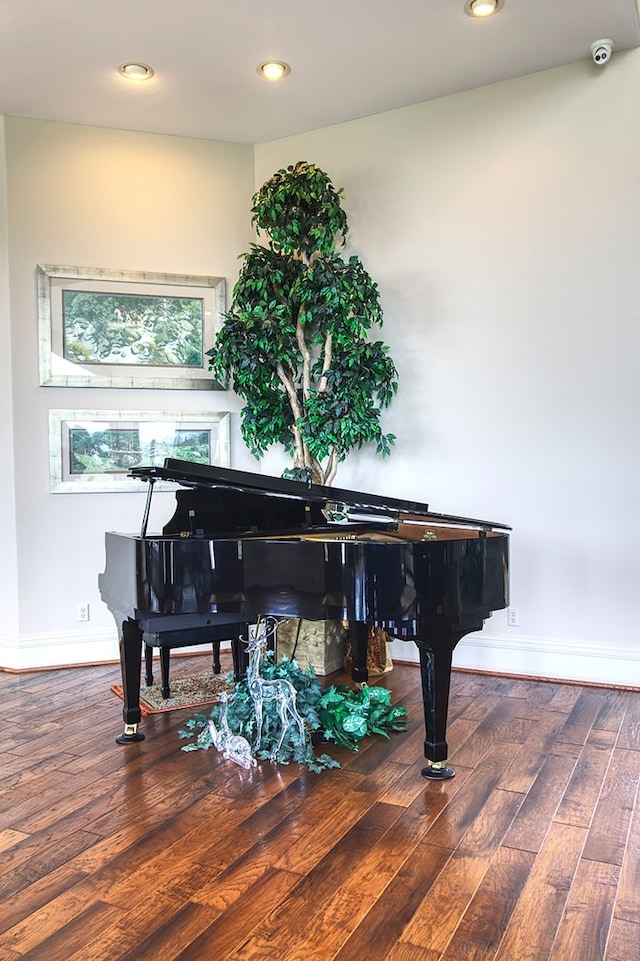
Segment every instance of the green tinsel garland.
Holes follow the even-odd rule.
[[[324,690],[318,682],[312,666],[303,671],[296,663],[285,658],[276,663],[273,651],[263,655],[259,673],[266,679],[285,678],[293,684],[297,693],[297,710],[305,722],[306,738],[302,740],[295,725],[291,725],[275,758],[280,763],[299,762],[317,773],[327,768],[340,767],[340,763],[326,754],[315,755],[313,741],[326,741],[353,750],[358,750],[358,742],[367,735],[378,734],[388,737],[388,732],[405,730],[406,708],[391,705],[391,693],[388,689],[375,686],[354,690],[347,685],[334,685]],[[243,679],[236,684],[232,699],[228,702],[227,721],[232,733],[241,735],[254,745],[256,737],[256,721],[253,702],[248,691],[247,681]],[[266,701],[264,705],[262,744],[256,756],[259,760],[270,758],[280,736],[280,721],[275,703]],[[206,750],[213,745],[207,717],[198,713],[177,733],[180,738],[196,738],[193,742],[183,747],[183,751]],[[220,707],[214,706],[209,715],[217,726],[220,721]]]

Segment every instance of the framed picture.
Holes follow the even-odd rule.
[[[44,265],[37,265],[37,294],[39,337],[40,386],[124,388],[220,389],[208,369],[207,350],[212,346],[225,309],[225,279],[220,277],[193,276]]]
[[[109,410],[95,411],[49,410],[50,492],[55,493],[105,492],[146,492],[147,485],[126,476],[133,466],[161,466],[167,456],[200,463],[230,466],[229,445],[229,414],[225,412],[200,412],[120,411]],[[155,489],[173,489],[175,485],[158,482]]]

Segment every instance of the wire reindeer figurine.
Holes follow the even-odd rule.
[[[256,722],[256,740],[253,752],[259,751],[261,745],[265,703],[275,702],[280,723],[279,739],[269,756],[272,760],[276,758],[287,732],[291,726],[297,727],[300,743],[304,743],[306,736],[303,719],[298,712],[296,704],[297,692],[292,683],[285,678],[266,679],[260,676],[260,661],[269,639],[276,632],[277,622],[274,618],[260,618],[256,626],[250,630],[247,648],[249,659],[246,676],[248,691],[253,703]]]
[[[241,735],[234,734],[229,727],[227,720],[227,706],[229,698],[227,692],[223,691],[218,697],[222,704],[218,728],[212,718],[207,722],[214,746],[222,753],[224,758],[231,760],[247,769],[257,765],[256,759],[252,755],[250,742]]]

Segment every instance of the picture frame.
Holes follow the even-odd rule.
[[[162,466],[166,456],[226,467],[230,466],[230,414],[226,412],[194,411],[171,412],[161,411],[77,410],[49,410],[50,493],[146,492],[147,486],[134,478],[126,477],[133,466]],[[155,489],[175,490],[175,485],[159,481]]]
[[[38,264],[36,270],[37,302],[39,342],[39,382],[41,386],[69,387],[173,389],[221,389],[208,369],[207,350],[212,347],[226,307],[226,283],[223,277],[171,274]]]

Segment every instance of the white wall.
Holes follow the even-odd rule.
[[[4,123],[0,117],[0,414],[0,450],[4,452],[4,469],[0,469],[0,501],[3,513],[3,525],[2,548],[0,552],[0,608],[2,612],[2,630],[13,636],[17,633],[18,615],[17,566],[17,540],[15,506],[15,483],[12,469],[14,440],[13,421],[11,334],[9,295],[8,241]]]
[[[512,604],[520,610],[520,627],[508,627],[505,613],[494,614],[481,634],[460,643],[455,662],[483,669],[640,685],[640,650],[637,612],[640,565],[639,476],[640,345],[638,267],[640,260],[640,128],[636,103],[640,80],[640,51],[618,54],[604,70],[586,62],[255,147],[256,185],[284,165],[304,159],[322,166],[345,191],[352,243],[379,284],[385,313],[383,336],[400,371],[400,393],[387,415],[385,427],[398,435],[396,451],[384,464],[365,454],[351,459],[339,471],[337,484],[426,500],[435,510],[487,518],[512,524]],[[398,642],[392,652],[405,660],[414,649]]]
[[[640,51],[617,54],[604,71],[586,62],[253,148],[6,117],[0,153],[0,227],[4,195],[8,198],[7,227],[0,235],[0,401],[2,405],[3,585],[0,666],[23,667],[90,661],[117,655],[114,626],[98,595],[97,576],[104,566],[104,530],[138,530],[143,494],[49,494],[48,490],[47,412],[50,408],[201,409],[238,411],[238,399],[221,392],[68,390],[39,387],[34,277],[36,263],[225,275],[229,291],[238,271],[237,256],[250,243],[250,195],[277,167],[303,158],[321,165],[345,191],[353,245],[380,286],[386,320],[382,333],[401,374],[400,394],[386,415],[386,428],[398,434],[397,450],[384,462],[367,453],[352,457],[339,471],[338,484],[427,500],[435,510],[486,517],[512,524],[512,604],[520,610],[520,628],[508,628],[505,613],[493,615],[483,632],[458,646],[457,664],[495,670],[640,685],[637,607],[639,520],[636,494],[640,465],[637,420],[640,392],[637,264],[640,258],[640,136],[636,94],[640,81]],[[232,446],[233,467],[256,468],[238,436],[236,417]],[[76,620],[76,602],[90,601],[92,621],[81,629]],[[170,508],[172,494],[161,494],[155,510],[159,525]],[[277,452],[266,458],[261,469],[278,474],[283,462]],[[414,647],[398,643],[392,653],[407,659]]]
[[[251,242],[250,201],[253,190],[253,153],[251,147],[5,117],[0,196],[8,196],[8,253],[3,248],[4,230],[0,239],[0,387],[2,403],[2,471],[4,526],[2,569],[17,572],[18,587],[7,582],[8,597],[0,630],[0,665],[12,668],[83,662],[118,657],[114,622],[98,594],[97,577],[104,568],[104,531],[138,531],[145,494],[49,494],[48,409],[199,410],[238,410],[238,399],[220,391],[67,389],[39,386],[35,286],[35,268],[38,263],[225,276],[230,289],[237,275],[237,256]],[[157,528],[172,513],[173,494],[155,494]],[[231,453],[237,467],[252,463],[235,426]],[[76,604],[90,603],[91,621],[84,626],[76,622]],[[17,549],[12,546],[12,484],[15,479]],[[15,444],[11,447],[11,404]],[[11,600],[17,615],[11,618]]]

